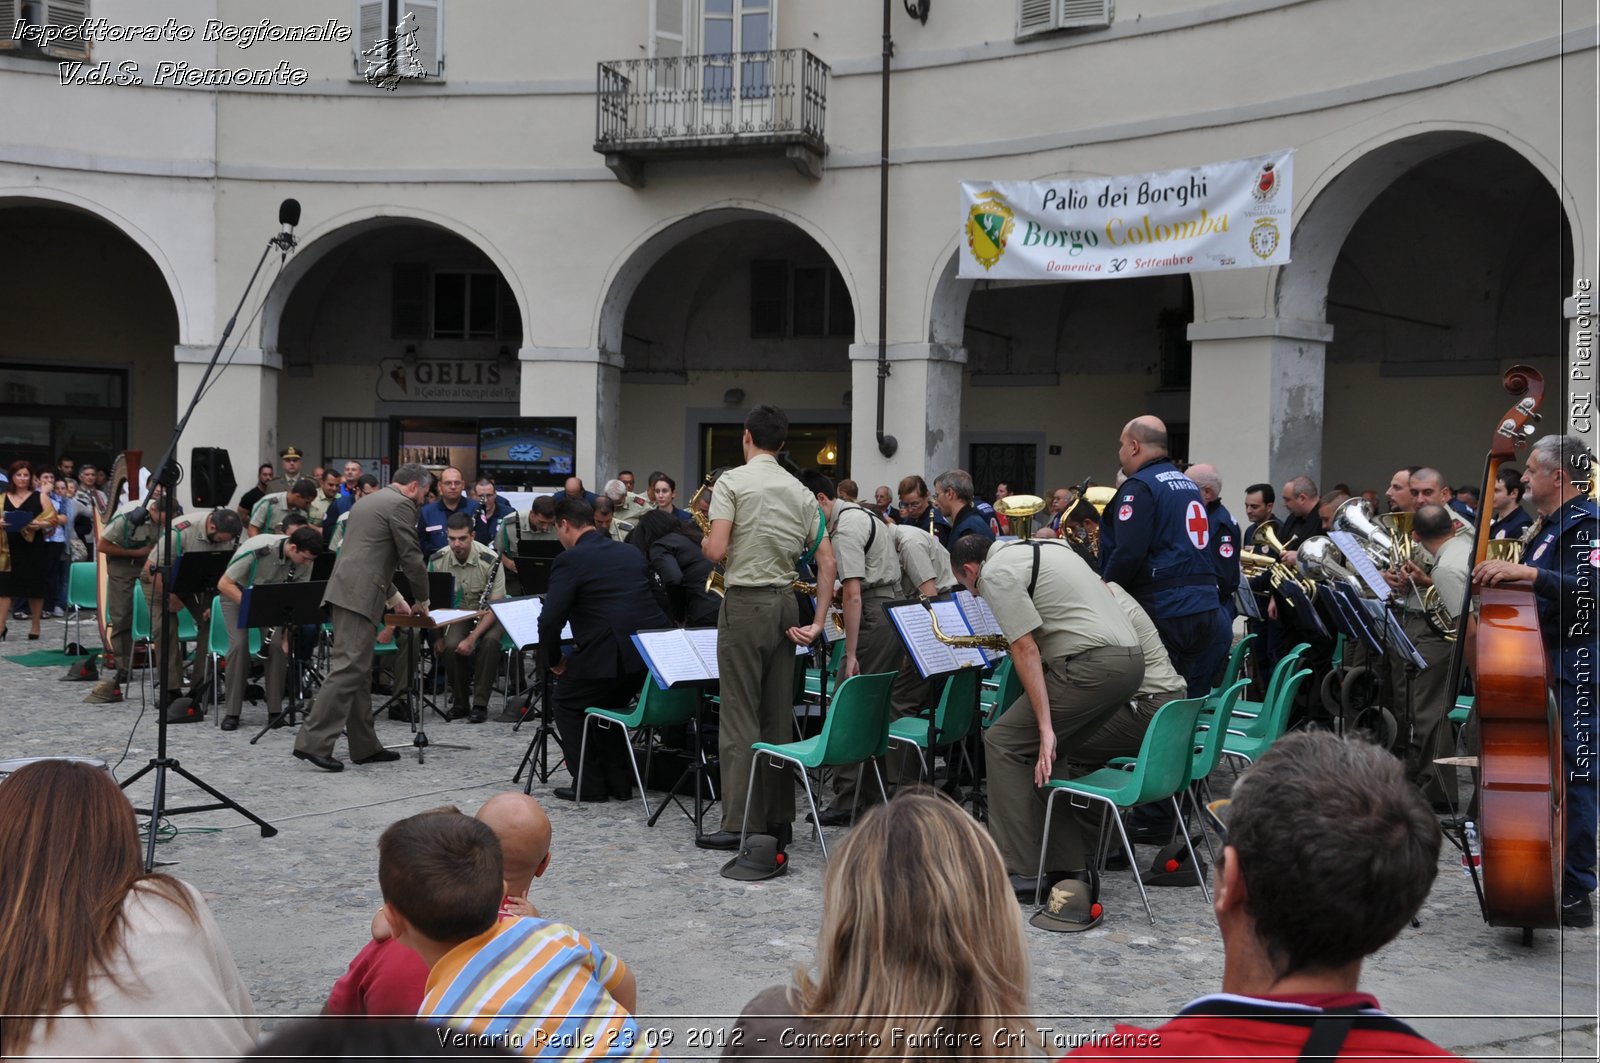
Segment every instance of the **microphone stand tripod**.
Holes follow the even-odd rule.
[[[157,756],[119,785],[125,790],[145,775],[154,772],[154,789],[149,809],[135,807],[136,814],[149,815],[144,868],[147,873],[154,870],[158,822],[165,816],[226,809],[231,809],[258,825],[263,838],[276,836],[277,829],[181,766],[178,760],[168,755],[168,724],[165,704],[158,715],[158,747]],[[182,476],[174,458],[178,444],[215,368],[242,309],[270,252],[277,247],[285,257],[295,243],[291,234],[284,232],[267,242],[232,315],[227,322],[209,363],[150,480],[153,489],[161,489],[163,557],[172,557],[172,524],[175,488]],[[168,808],[165,804],[168,772],[177,775],[216,799],[215,803]],[[169,689],[168,641],[176,635],[176,622],[162,624],[159,673],[163,699]]]

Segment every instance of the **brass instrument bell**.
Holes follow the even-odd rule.
[[[1031,537],[1033,516],[1045,509],[1047,504],[1043,498],[1033,495],[1011,495],[994,503],[994,509],[1009,520],[1011,530],[1019,539],[1026,540]]]

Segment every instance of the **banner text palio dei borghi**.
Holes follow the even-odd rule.
[[[1100,279],[1275,265],[1289,263],[1292,197],[1292,150],[1274,154],[1171,171],[1115,177],[1032,181],[962,182],[963,240],[959,266],[960,277],[996,279]]]

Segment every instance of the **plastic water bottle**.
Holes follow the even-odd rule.
[[[1464,826],[1467,845],[1467,852],[1462,855],[1461,862],[1463,872],[1470,875],[1473,868],[1481,868],[1481,852],[1479,836],[1474,821],[1467,821]]]

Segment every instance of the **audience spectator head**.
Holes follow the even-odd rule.
[[[536,799],[519,791],[508,791],[489,798],[479,809],[476,818],[491,828],[500,843],[502,853],[504,892],[512,896],[524,896],[532,880],[543,875],[548,868],[551,856],[552,828],[547,814]]]
[[[412,930],[434,943],[454,944],[483,933],[495,924],[502,902],[504,881],[502,850],[494,831],[487,824],[455,812],[425,812],[396,822],[386,829],[379,840],[379,882],[396,938],[403,941]]]
[[[745,422],[745,427],[751,445],[760,451],[769,452],[776,452],[782,448],[787,438],[789,422],[785,413],[775,406],[764,404],[753,408],[747,416]]]

